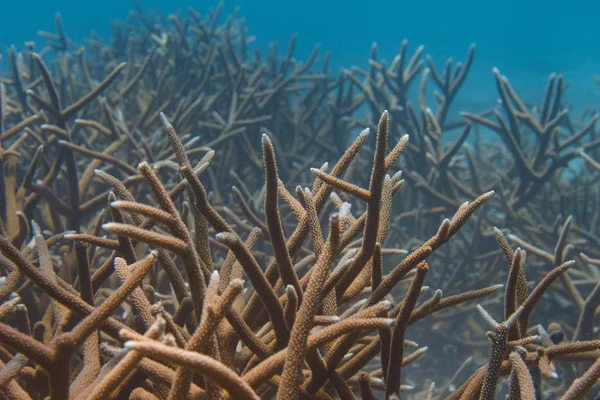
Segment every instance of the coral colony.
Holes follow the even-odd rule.
[[[334,74],[318,48],[302,63],[294,58],[295,36],[283,53],[274,44],[266,56],[251,49],[252,38],[238,13],[221,19],[221,6],[204,15],[194,11],[170,16],[138,9],[124,21],[115,23],[110,44],[94,35],[81,46],[69,39],[58,16],[55,33],[41,32],[45,47],[29,42],[21,53],[13,47],[7,52],[0,94],[0,397],[8,399],[400,399],[530,399],[545,398],[579,399],[596,395],[600,370],[600,346],[594,317],[600,305],[600,141],[597,110],[588,109],[576,117],[566,99],[563,76],[551,75],[539,103],[522,100],[499,70],[492,71],[500,99],[493,108],[461,113],[455,104],[474,60],[475,46],[470,47],[463,63],[446,62],[442,68],[419,47],[413,53],[405,41],[391,62],[382,61],[374,44],[369,62]]]

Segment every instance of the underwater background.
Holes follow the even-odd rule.
[[[362,67],[369,58],[371,43],[377,42],[381,58],[391,60],[397,53],[403,39],[407,39],[413,48],[420,45],[440,64],[449,57],[461,60],[472,42],[477,45],[476,60],[458,101],[467,107],[474,104],[494,104],[496,91],[493,82],[492,67],[497,66],[525,98],[536,99],[542,95],[542,89],[550,72],[562,73],[571,87],[567,96],[577,106],[598,104],[600,92],[592,78],[600,72],[600,2],[589,0],[564,1],[560,0],[514,0],[492,1],[464,0],[456,1],[434,0],[425,1],[387,0],[375,2],[330,0],[268,1],[237,0],[225,2],[224,13],[229,14],[238,6],[259,49],[267,49],[270,42],[277,41],[283,53],[292,34],[298,33],[296,58],[306,59],[316,44],[321,44],[322,51],[332,51],[331,70],[358,65]],[[51,1],[15,1],[4,4],[0,13],[0,50],[14,44],[20,49],[25,41],[34,40],[38,30],[53,31],[55,13],[60,12],[72,40],[82,42],[92,30],[108,40],[111,32],[111,21],[125,19],[134,2],[116,0],[90,1],[55,0]],[[165,14],[193,8],[201,11],[217,5],[218,1],[141,0],[143,9],[159,9]]]

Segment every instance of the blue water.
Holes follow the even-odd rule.
[[[323,50],[332,50],[332,67],[366,66],[372,42],[378,42],[379,56],[389,61],[397,54],[401,41],[405,38],[409,40],[412,50],[422,43],[441,68],[449,55],[459,60],[463,58],[470,43],[478,44],[476,62],[460,97],[462,103],[489,103],[497,97],[491,71],[495,65],[509,78],[521,96],[529,100],[539,102],[546,78],[552,72],[562,72],[572,85],[566,99],[580,107],[597,105],[600,101],[600,93],[592,77],[600,72],[600,2],[589,0],[556,1],[526,0],[483,1],[479,0],[375,1],[308,0],[292,2],[277,0],[232,0],[225,3],[224,16],[240,5],[242,15],[246,17],[250,33],[257,37],[257,46],[266,48],[270,41],[278,41],[283,52],[290,36],[298,32],[297,58],[305,59],[316,43],[320,43]],[[107,39],[110,35],[110,21],[125,18],[134,2],[115,0],[85,1],[79,0],[48,0],[11,1],[5,0],[0,9],[0,51],[4,52],[12,43],[22,48],[25,41],[33,40],[42,45],[42,40],[35,35],[38,30],[54,31],[54,13],[61,12],[67,32],[75,40],[81,42],[93,29]],[[166,14],[191,6],[203,14],[218,2],[175,0],[140,0],[144,9],[159,8]]]

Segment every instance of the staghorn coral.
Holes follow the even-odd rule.
[[[24,53],[9,50],[10,76],[0,83],[1,272],[0,301],[0,393],[6,398],[321,398],[493,398],[505,393],[511,398],[530,399],[537,395],[581,398],[593,389],[600,372],[594,319],[598,303],[598,225],[596,112],[587,112],[576,122],[564,102],[564,82],[561,76],[551,76],[540,108],[520,99],[503,75],[493,71],[501,99],[497,107],[477,113],[454,113],[453,104],[474,60],[475,46],[470,47],[464,64],[447,62],[442,74],[420,46],[409,60],[406,41],[388,68],[373,45],[369,71],[355,67],[331,78],[326,57],[317,73],[317,49],[304,64],[294,59],[294,37],[285,56],[279,58],[275,45],[265,61],[258,52],[249,57],[251,40],[238,13],[220,23],[220,6],[205,17],[190,9],[188,17],[138,9],[126,21],[117,23],[110,46],[94,36],[82,47],[69,39],[58,15],[57,34],[41,33],[49,44],[37,54],[33,42]],[[440,90],[435,108],[427,105],[430,79]],[[422,74],[414,108],[409,86]],[[355,127],[376,125],[376,133],[350,134]],[[590,166],[570,165],[580,154]],[[487,131],[500,136],[500,142],[488,138]],[[457,129],[456,141],[445,139]]]

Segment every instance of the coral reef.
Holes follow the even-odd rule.
[[[139,5],[126,21],[115,22],[110,45],[93,35],[82,47],[69,38],[58,15],[55,33],[39,32],[48,43],[39,51],[32,41],[22,53],[13,47],[7,55],[10,72],[0,83],[0,397],[11,399],[260,399],[347,399],[408,398],[489,399],[584,398],[593,393],[600,374],[600,344],[594,317],[600,304],[600,224],[600,140],[596,129],[597,111],[589,109],[575,119],[566,100],[563,76],[551,75],[539,106],[521,99],[499,70],[492,71],[500,97],[497,106],[480,112],[459,112],[455,104],[475,57],[475,45],[469,48],[463,64],[448,60],[441,70],[420,46],[411,56],[406,41],[388,66],[373,44],[368,68],[353,67],[334,76],[317,46],[305,63],[294,59],[295,36],[283,57],[274,44],[266,57],[252,50],[252,40],[239,13],[221,19],[221,5],[204,16],[195,11],[166,16],[157,11],[145,13]]]

